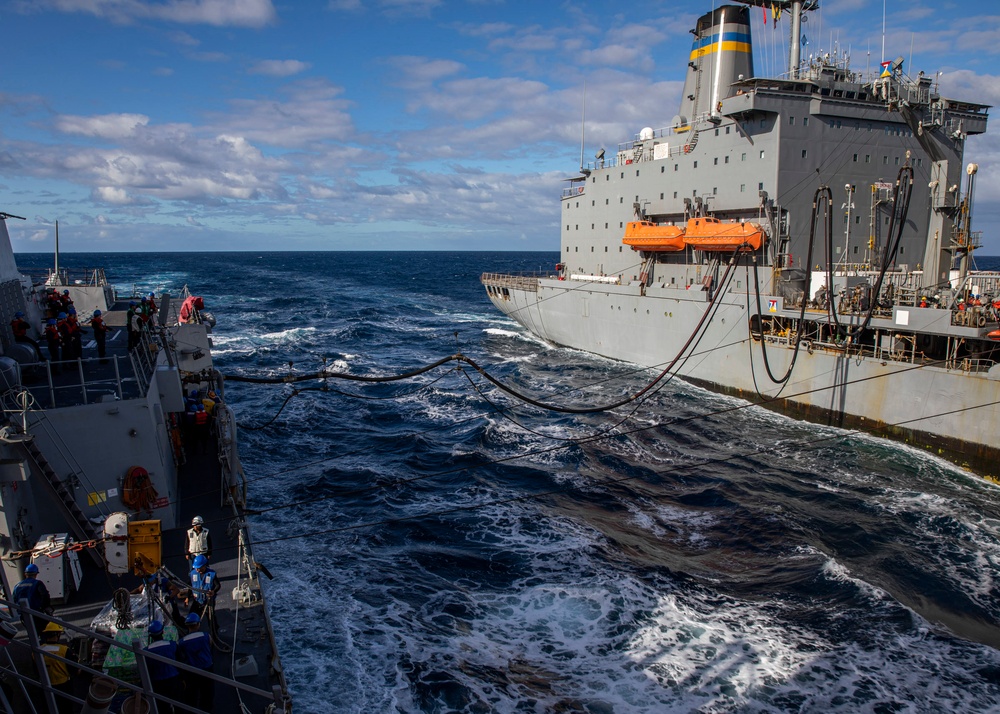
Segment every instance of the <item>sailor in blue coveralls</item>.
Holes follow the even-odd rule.
[[[197,613],[192,612],[187,617],[185,622],[189,633],[180,639],[179,646],[188,664],[206,672],[212,672],[214,664],[211,639],[208,633],[201,631],[200,626],[201,619]],[[187,685],[187,703],[205,711],[212,711],[214,702],[214,681],[210,679],[188,671],[186,675]]]
[[[51,599],[45,584],[37,579],[39,568],[34,563],[30,563],[24,568],[25,579],[15,586],[12,595],[14,603],[19,604],[22,599],[26,600],[30,608],[37,611],[50,611]],[[48,621],[34,615],[37,633],[41,633]],[[23,612],[21,616],[22,621],[26,618]]]
[[[147,658],[146,662],[153,688],[155,693],[164,695],[176,700],[182,700],[182,686],[178,669],[170,664]],[[145,650],[152,653],[175,660],[177,656],[178,644],[174,641],[163,639],[164,626],[162,621],[154,620],[148,626],[149,643]],[[174,711],[173,707],[163,702],[158,702],[158,711],[170,714]]]
[[[206,607],[214,606],[216,593],[222,588],[217,578],[216,571],[209,566],[207,557],[203,555],[196,555],[192,562],[193,567],[189,574],[192,587],[192,592],[195,602],[191,604],[192,611],[200,615],[204,613]]]

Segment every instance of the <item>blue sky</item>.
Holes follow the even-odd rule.
[[[632,139],[643,126],[666,127],[677,112],[694,22],[713,3],[461,0],[0,0],[3,40],[0,55],[0,210],[29,219],[7,221],[15,251],[51,251],[55,221],[59,220],[61,248],[71,251],[434,249],[439,250],[558,250],[559,191],[580,163],[581,117],[586,86],[586,156]],[[887,2],[886,56],[907,58],[906,66],[940,74],[941,91],[947,96],[1000,105],[1000,9],[992,2]],[[863,71],[881,59],[882,8],[861,0],[825,0],[804,27],[809,51],[829,50],[832,41],[851,51],[853,69]],[[966,161],[980,162],[973,228],[984,231],[984,254],[1000,255],[1000,126],[967,143]],[[774,74],[787,46],[787,21],[761,28],[761,10],[753,10],[757,74]]]

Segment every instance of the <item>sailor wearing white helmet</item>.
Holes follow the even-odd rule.
[[[203,555],[210,559],[212,550],[211,537],[208,529],[204,527],[204,519],[200,516],[195,516],[192,520],[192,526],[187,532],[187,543],[186,558],[190,563],[197,555]]]

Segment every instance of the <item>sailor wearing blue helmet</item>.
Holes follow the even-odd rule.
[[[216,594],[222,589],[215,570],[211,568],[205,555],[199,554],[193,558],[190,577],[194,602],[188,601],[192,611],[200,615],[208,608],[213,607],[215,603]]]
[[[188,632],[179,642],[179,648],[184,653],[184,657],[189,664],[205,672],[212,672],[214,667],[211,639],[208,633],[201,630],[201,617],[196,613],[192,612],[186,617],[185,624]],[[186,672],[185,676],[187,697],[186,703],[200,710],[212,712],[214,703],[214,681],[207,678],[191,672]]]
[[[38,579],[39,569],[35,563],[29,563],[24,570],[25,578],[15,586],[12,595],[13,602],[20,605],[22,600],[26,600],[28,607],[36,611],[51,612],[51,598],[44,583]],[[38,616],[34,616],[36,630],[40,633],[46,625],[47,621]],[[25,613],[21,612],[21,620],[25,621]]]
[[[180,684],[180,674],[176,666],[150,658],[146,661],[153,687],[155,693],[175,698]],[[145,650],[154,654],[174,660],[177,659],[178,643],[163,638],[164,626],[161,620],[152,620],[148,627],[149,643]],[[160,711],[171,711],[173,709],[160,702]]]

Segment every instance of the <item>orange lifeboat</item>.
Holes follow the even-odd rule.
[[[763,229],[755,223],[724,222],[712,217],[689,218],[683,240],[686,246],[697,250],[719,252],[734,252],[742,250],[759,250],[763,241]]]
[[[986,338],[993,341],[1000,341],[1000,329],[999,329],[988,332]]]
[[[638,251],[665,252],[676,252],[684,250],[684,229],[678,226],[658,225],[649,221],[627,222],[623,243]]]

